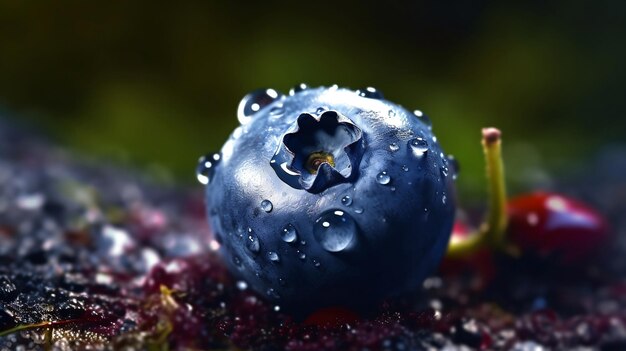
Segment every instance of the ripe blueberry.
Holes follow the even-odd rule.
[[[220,251],[231,272],[243,279],[255,290],[287,309],[304,313],[326,306],[344,306],[360,308],[385,297],[407,292],[419,286],[423,278],[437,266],[446,249],[454,218],[455,201],[453,175],[425,115],[418,111],[411,112],[383,98],[380,92],[372,88],[356,91],[334,87],[308,88],[302,84],[286,96],[272,89],[263,89],[247,95],[239,104],[238,115],[241,126],[237,127],[218,154],[201,158],[197,178],[206,185],[206,199],[210,224],[220,245]]]

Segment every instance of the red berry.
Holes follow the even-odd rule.
[[[307,317],[303,323],[305,325],[309,325],[333,327],[337,327],[349,323],[356,323],[360,318],[355,312],[347,308],[338,306],[333,306],[319,309]]]
[[[588,206],[582,203],[559,194],[540,192],[520,196],[509,201],[508,205],[509,217],[508,236],[512,242],[525,251],[534,252],[542,256],[558,256],[559,261],[566,264],[578,262],[587,258],[608,240],[609,233],[607,223],[603,216]]]

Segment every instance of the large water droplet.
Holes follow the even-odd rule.
[[[270,261],[275,262],[279,262],[280,260],[279,256],[276,252],[270,251],[269,250],[267,255]]]
[[[218,153],[211,154],[200,157],[198,164],[196,168],[196,175],[197,179],[200,183],[205,185],[209,184],[213,176],[216,167],[221,159],[221,155]]]
[[[240,102],[237,111],[237,117],[240,123],[243,124],[249,123],[255,113],[264,107],[270,104],[282,95],[273,89],[260,89],[247,94]]]
[[[293,87],[289,90],[289,95],[293,96],[293,95],[297,93],[305,90],[309,88],[308,87],[306,84],[302,83],[299,84]]]
[[[272,202],[266,199],[261,202],[261,207],[266,213],[270,213],[273,209],[273,205]]]
[[[420,137],[416,138],[410,139],[408,143],[414,154],[419,157],[423,156],[428,150],[429,146],[427,141]]]
[[[258,238],[254,232],[250,227],[248,230],[248,234],[246,242],[246,245],[249,250],[254,253],[258,253],[260,250],[260,242]]]
[[[322,246],[325,250],[332,252],[338,252],[347,248],[356,236],[357,228],[356,224],[352,217],[340,210],[331,210],[322,214],[316,221],[314,225],[314,235],[316,239]]]
[[[382,185],[386,185],[390,183],[391,179],[391,178],[387,173],[386,171],[383,171],[379,173],[378,174],[376,177],[377,182]]]
[[[341,199],[342,204],[346,206],[351,206],[353,202],[353,201],[351,197],[352,196],[346,195]]]
[[[382,99],[384,98],[383,93],[372,87],[368,87],[366,88],[357,90],[357,94],[362,97],[370,98],[375,99]]]
[[[296,241],[297,239],[297,231],[295,227],[291,224],[287,224],[282,230],[280,234],[283,241],[287,242],[288,243],[292,243]]]
[[[394,142],[389,145],[389,149],[393,152],[397,151],[399,150],[399,146],[398,144]]]

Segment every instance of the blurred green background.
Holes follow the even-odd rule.
[[[298,2],[190,1],[185,2],[79,1],[0,1],[0,106],[79,152],[153,169],[177,182],[192,182],[197,156],[218,149],[237,124],[235,112],[239,99],[250,90],[269,86],[284,92],[302,81],[312,86],[337,84],[353,88],[375,86],[389,99],[411,109],[419,108],[432,117],[435,131],[446,151],[459,159],[463,169],[459,181],[462,192],[470,197],[483,193],[483,166],[479,139],[482,126],[499,126],[504,132],[509,181],[514,189],[549,184],[551,175],[590,157],[606,144],[624,142],[626,135],[624,84],[626,80],[626,1],[521,1],[517,2],[457,1],[402,2],[332,1]]]

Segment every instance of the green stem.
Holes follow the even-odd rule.
[[[477,231],[468,235],[464,240],[456,241],[451,241],[449,245],[447,256],[453,258],[466,256],[486,246],[494,249],[501,250],[505,249],[505,236],[508,218],[506,203],[507,197],[505,183],[504,168],[501,151],[501,132],[495,128],[486,128],[482,130],[482,144],[485,157],[489,196],[488,210],[485,221],[481,225]]]

